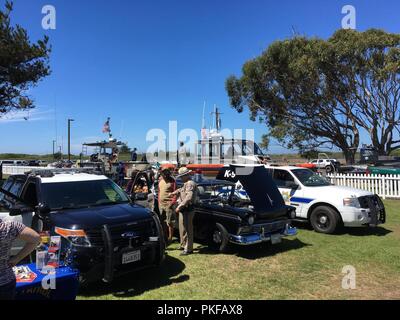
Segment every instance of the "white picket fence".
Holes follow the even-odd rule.
[[[375,194],[377,194],[384,199],[389,198],[396,198],[400,199],[400,175],[377,175],[355,174],[330,174],[326,176],[332,183],[338,186],[346,186],[358,189],[369,191]]]

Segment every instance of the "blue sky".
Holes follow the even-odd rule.
[[[29,122],[18,118],[0,121],[0,152],[39,153],[52,153],[52,141],[56,139],[66,153],[67,118],[74,118],[72,137],[72,148],[75,153],[80,153],[82,142],[106,138],[101,132],[102,126],[108,116],[112,119],[112,129],[115,136],[142,150],[147,150],[146,135],[149,129],[156,128],[167,130],[169,120],[177,120],[179,129],[190,128],[199,130],[201,125],[203,102],[207,102],[207,123],[213,105],[217,104],[223,113],[223,126],[232,129],[239,128],[255,130],[257,141],[266,130],[266,126],[250,121],[247,112],[240,114],[230,108],[224,86],[226,78],[232,74],[239,75],[244,62],[259,55],[272,41],[292,36],[292,26],[301,34],[326,38],[341,26],[342,15],[341,10],[344,5],[351,4],[357,8],[357,30],[365,30],[374,26],[390,32],[399,32],[400,24],[398,16],[400,5],[399,1],[353,0],[342,1],[330,0],[326,1],[210,0],[148,0],[144,1],[128,0],[105,1],[101,0],[45,0],[14,0],[13,22],[20,24],[27,29],[33,41],[45,34],[49,36],[53,49],[51,56],[52,74],[29,92],[39,108],[29,114]],[[42,30],[42,7],[48,4],[55,6],[57,13],[57,30]],[[282,148],[273,143],[269,153],[283,152]]]

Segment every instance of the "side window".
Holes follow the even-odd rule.
[[[294,179],[290,173],[284,170],[279,170],[275,169],[274,172],[273,178],[278,187],[284,187],[282,188],[288,187],[288,183],[290,182],[294,182]]]
[[[273,174],[274,170],[269,168],[266,169],[266,170],[268,174],[271,178],[273,178]]]
[[[7,191],[9,191],[9,189],[11,186],[13,182],[13,180],[14,179],[10,178],[0,187],[3,189]],[[5,198],[5,194],[0,192],[0,202],[2,202]]]
[[[21,193],[23,186],[25,182],[25,180],[21,179],[16,179],[9,190],[9,192],[16,196],[17,196]]]
[[[2,189],[3,189],[7,191],[9,191],[10,188],[14,181],[14,179],[10,178],[3,184]]]
[[[5,207],[6,209],[11,207],[15,200],[8,196],[3,193],[0,193],[0,198],[1,206]],[[6,181],[2,187],[2,189],[3,189],[12,193],[13,187],[15,185],[18,183],[17,180],[13,176]]]

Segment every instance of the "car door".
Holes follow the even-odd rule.
[[[303,197],[302,188],[293,188],[293,183],[299,184],[298,183],[293,176],[288,170],[280,169],[273,169],[273,179],[283,197],[286,204],[296,207],[296,216],[300,216],[303,209],[303,204],[300,202],[292,201]]]

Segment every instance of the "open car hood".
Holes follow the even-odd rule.
[[[264,166],[251,166],[229,165],[231,166],[221,168],[217,176],[217,180],[223,180],[230,181],[235,183],[240,182],[240,183],[246,191],[254,207],[255,211],[264,213],[270,211],[275,211],[283,208],[286,206],[281,194],[275,183]]]

